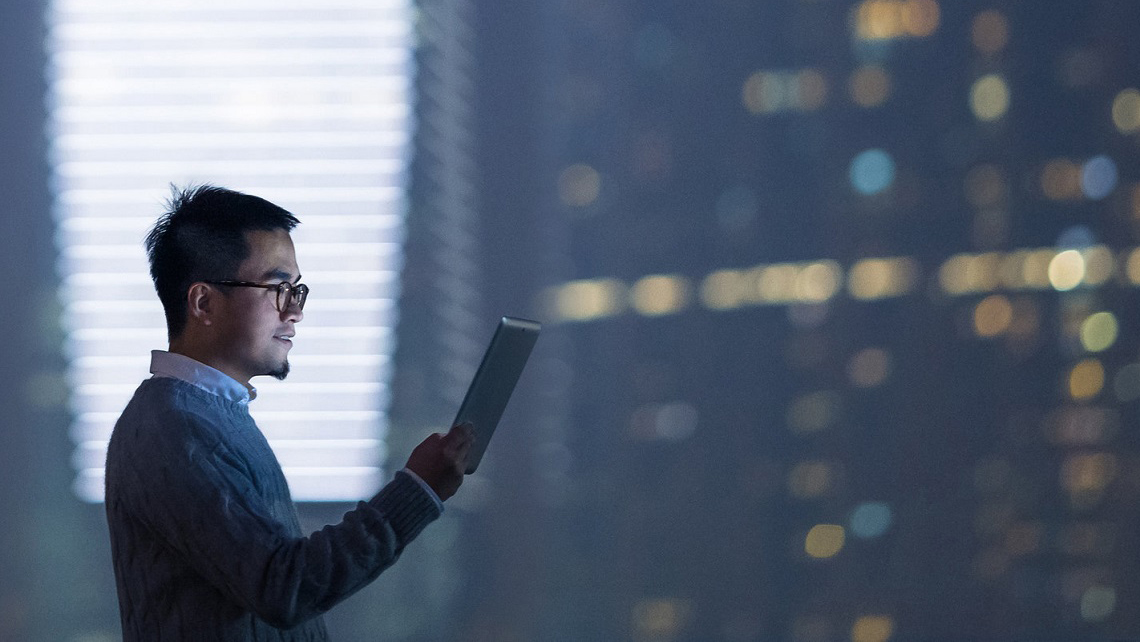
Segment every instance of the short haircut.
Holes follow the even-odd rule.
[[[293,230],[300,222],[290,212],[261,198],[216,186],[202,185],[180,189],[173,186],[167,210],[157,221],[146,236],[145,245],[150,265],[150,273],[165,313],[169,340],[175,340],[185,329],[188,314],[187,293],[191,284],[202,281],[232,279],[240,264],[248,258],[250,251],[246,236],[249,231]]]

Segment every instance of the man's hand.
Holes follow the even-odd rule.
[[[447,434],[433,433],[413,450],[405,467],[417,475],[434,490],[441,500],[446,500],[455,494],[462,482],[467,465],[468,455],[475,438],[474,429],[470,423],[453,426]]]

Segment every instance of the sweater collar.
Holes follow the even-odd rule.
[[[156,377],[166,377],[178,379],[195,386],[209,393],[237,403],[247,404],[257,396],[256,388],[241,383],[220,371],[184,355],[160,350],[152,350],[150,372]]]

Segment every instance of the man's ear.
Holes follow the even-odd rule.
[[[217,291],[207,284],[199,282],[191,285],[187,293],[187,303],[189,318],[193,319],[206,326],[212,325],[212,319]]]

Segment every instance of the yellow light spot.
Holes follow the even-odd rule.
[[[942,288],[947,294],[956,295],[966,293],[969,288],[968,267],[969,255],[955,255],[946,260],[940,268],[939,273],[939,281]]]
[[[1005,296],[991,295],[982,300],[975,309],[974,316],[974,325],[976,333],[981,337],[988,338],[994,337],[1006,331],[1009,327],[1013,319],[1013,307]]]
[[[890,356],[886,351],[876,348],[867,348],[856,354],[849,363],[847,370],[849,378],[852,384],[861,388],[871,388],[881,385],[889,375],[891,366]]]
[[[1083,453],[1069,456],[1062,464],[1061,473],[1061,484],[1069,493],[1098,492],[1103,490],[1117,477],[1118,463],[1115,456],[1105,453]]]
[[[880,615],[860,616],[852,626],[851,635],[852,642],[887,642],[893,634],[894,624],[892,617]]]
[[[624,285],[619,281],[611,279],[600,279],[569,282],[549,290],[553,317],[569,321],[583,321],[610,316],[620,313],[624,307]]]
[[[739,307],[745,299],[746,280],[740,272],[735,270],[721,270],[709,274],[702,282],[700,293],[701,299],[706,307],[716,310],[725,310]]]
[[[972,169],[967,175],[965,182],[966,197],[971,204],[979,208],[991,207],[999,205],[1004,201],[1007,190],[1005,179],[1000,169],[994,165],[983,164]]]
[[[1140,132],[1140,91],[1134,88],[1130,88],[1120,92],[1114,99],[1112,107],[1112,116],[1114,124],[1121,133],[1128,134]]]
[[[789,474],[788,485],[790,493],[797,498],[804,499],[817,498],[829,491],[833,484],[833,475],[831,467],[826,462],[816,461],[798,463]]]
[[[1133,285],[1140,285],[1140,247],[1131,251],[1128,256],[1125,267],[1125,272],[1129,281]]]
[[[1101,285],[1108,281],[1115,273],[1116,263],[1114,254],[1107,246],[1099,245],[1087,249],[1082,252],[1086,268],[1086,272],[1083,282],[1089,285]]]
[[[1018,289],[1026,286],[1027,284],[1024,274],[1025,264],[1030,252],[1023,250],[1010,252],[1001,261],[999,269],[999,281],[1002,286],[1012,289]]]
[[[1086,359],[1076,364],[1070,372],[1068,380],[1069,393],[1072,398],[1079,401],[1088,400],[1099,394],[1103,388],[1105,380],[1105,369],[1098,359]]]
[[[980,13],[974,18],[972,26],[972,42],[979,51],[985,54],[992,55],[1002,50],[1008,44],[1008,23],[1005,17],[999,12],[995,10],[988,10]]]
[[[902,258],[873,258],[858,261],[850,270],[848,281],[848,290],[854,298],[861,300],[873,300],[903,295],[911,291],[917,279],[918,267],[912,259]]]
[[[1085,277],[1086,267],[1084,258],[1078,250],[1067,250],[1056,254],[1050,263],[1048,269],[1049,280],[1053,288],[1058,291],[1066,291],[1071,290],[1078,286]]]
[[[1098,352],[1106,350],[1115,343],[1118,333],[1118,323],[1115,316],[1110,312],[1099,312],[1089,316],[1081,325],[1080,334],[1082,345],[1090,352]]]
[[[755,292],[759,303],[785,303],[795,300],[796,282],[799,272],[798,268],[791,264],[776,264],[755,269],[751,271],[755,285]]]
[[[904,29],[910,35],[916,37],[925,37],[931,35],[937,30],[940,19],[940,11],[936,0],[909,0],[901,5],[901,18]]]
[[[978,79],[971,88],[970,99],[971,108],[977,118],[983,121],[993,121],[999,119],[1007,112],[1010,102],[1010,91],[1002,76],[991,74]]]
[[[792,101],[787,83],[781,74],[759,71],[750,76],[744,83],[742,100],[750,113],[757,115],[773,113],[785,109]]]
[[[684,308],[689,302],[690,287],[688,281],[682,277],[667,275],[653,275],[642,278],[635,283],[631,292],[631,298],[634,309],[645,316],[658,316],[674,313]]]
[[[833,261],[821,261],[806,265],[797,274],[794,287],[797,300],[805,302],[823,302],[832,298],[839,290],[843,277],[839,264]]]
[[[693,606],[688,600],[662,598],[642,600],[634,606],[632,616],[634,626],[639,634],[639,638],[662,640],[673,639],[689,617]]]
[[[831,558],[841,551],[845,543],[845,531],[843,526],[831,524],[818,524],[810,529],[806,536],[804,545],[805,551],[809,556],[819,559]]]
[[[1023,275],[1026,285],[1030,287],[1042,289],[1052,287],[1049,275],[1049,269],[1055,256],[1053,250],[1041,249],[1029,253],[1025,260]]]
[[[888,99],[891,87],[890,77],[882,67],[872,65],[860,67],[851,77],[848,84],[848,91],[853,101],[860,106],[868,108],[880,106]]]
[[[1046,163],[1041,175],[1041,187],[1044,194],[1051,200],[1069,200],[1079,198],[1082,193],[1081,184],[1082,170],[1081,166],[1067,159],[1059,158]]]
[[[797,99],[797,104],[800,109],[811,111],[816,110],[823,106],[826,101],[828,90],[827,80],[819,71],[812,69],[806,69],[795,76],[795,83]]]
[[[902,34],[903,28],[903,21],[901,7],[901,3],[894,0],[868,0],[859,5],[855,13],[855,29],[857,37],[866,40],[877,40],[895,38]]]
[[[582,164],[575,164],[564,169],[560,175],[558,184],[560,199],[567,205],[575,207],[585,207],[595,202],[600,193],[600,176],[596,170],[588,165]]]

